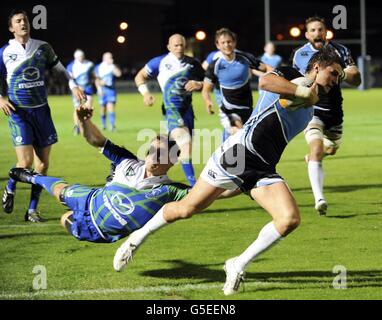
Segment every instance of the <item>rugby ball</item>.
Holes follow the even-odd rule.
[[[296,110],[296,109],[308,106],[307,103],[306,99],[301,98],[297,97],[287,96],[282,96],[281,94],[279,101],[281,106],[290,110]],[[292,80],[290,81],[293,83],[297,85],[305,86],[306,87],[310,87],[313,83],[314,82],[310,79],[305,77],[299,77]]]

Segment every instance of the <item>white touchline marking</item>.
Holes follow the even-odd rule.
[[[42,296],[58,297],[62,297],[76,295],[89,295],[100,294],[123,293],[138,293],[171,292],[198,290],[202,291],[206,290],[215,289],[222,289],[224,282],[219,284],[194,284],[175,286],[159,286],[147,287],[127,288],[105,289],[76,290],[59,290],[57,291],[41,290],[33,292],[12,292],[8,293],[4,292],[0,293],[0,299],[30,298]],[[244,287],[251,287],[269,285],[274,285],[278,283],[274,282],[263,282],[257,281],[255,282],[246,282]]]

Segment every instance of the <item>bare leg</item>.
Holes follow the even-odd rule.
[[[237,257],[227,260],[224,268],[226,272],[226,281],[223,289],[225,294],[229,295],[238,291],[246,266],[260,254],[268,249],[284,236],[284,237],[294,230],[300,224],[300,214],[296,203],[287,185],[283,182],[279,182],[271,185],[257,188],[251,190],[251,195],[272,217],[273,221],[264,226],[261,230],[256,240],[241,254]]]

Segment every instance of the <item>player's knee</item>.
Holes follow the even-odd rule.
[[[31,169],[33,165],[33,158],[26,157],[22,159],[19,159],[16,165],[16,167],[27,168]]]
[[[60,183],[54,186],[52,191],[54,196],[55,197],[57,201],[61,201],[60,196],[62,192],[63,189],[68,186],[66,183]]]
[[[191,218],[194,213],[196,212],[196,208],[194,206],[186,205],[182,205],[179,209],[179,217],[182,219],[186,219]]]
[[[49,162],[47,161],[45,162],[40,162],[37,164],[35,166],[34,170],[39,173],[46,174],[48,170],[49,166]]]
[[[60,222],[63,227],[70,233],[71,233],[70,231],[73,220],[73,211],[69,211],[67,212],[61,216]]]
[[[286,213],[282,216],[276,221],[278,228],[282,235],[285,236],[290,233],[294,230],[300,225],[301,221],[300,215],[298,209]]]
[[[337,151],[337,149],[332,147],[329,147],[325,149],[325,153],[328,155],[335,155]]]
[[[310,127],[306,129],[304,133],[305,135],[306,142],[310,145],[316,140],[323,141],[324,137],[323,133],[321,129],[316,127]]]

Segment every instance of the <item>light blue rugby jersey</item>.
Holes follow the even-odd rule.
[[[245,125],[244,127],[249,133],[254,128],[270,114],[273,113],[277,113],[279,121],[281,125],[285,142],[288,143],[298,134],[304,130],[313,116],[313,107],[304,108],[300,108],[296,110],[289,110],[282,107],[279,102],[280,96],[279,94],[263,91],[263,93],[259,98],[256,106],[250,118]],[[290,67],[281,67],[271,72],[277,75],[286,78],[288,81],[304,76],[294,68]]]

